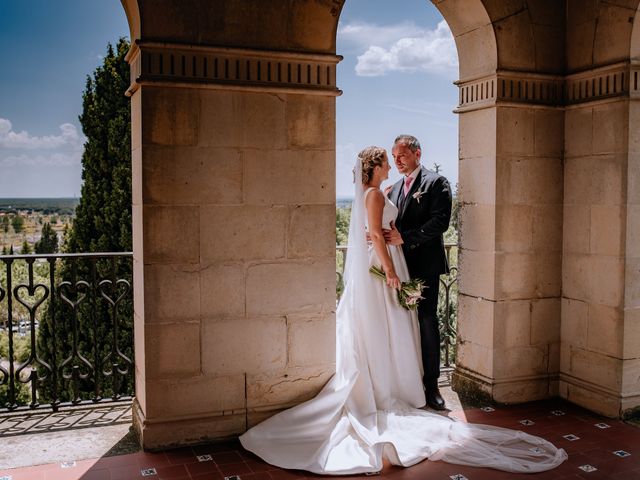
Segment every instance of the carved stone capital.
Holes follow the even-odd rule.
[[[561,76],[509,71],[498,71],[496,74],[472,80],[456,82],[460,91],[457,113],[493,106],[503,103],[520,103],[550,106],[563,105],[563,80]]]
[[[291,52],[186,45],[140,41],[133,46],[127,58],[131,69],[131,85],[128,91],[129,96],[143,84],[208,88],[226,88],[245,90],[264,90],[337,96],[341,93],[336,86],[336,66],[342,56]]]
[[[525,104],[543,106],[565,107],[575,105],[596,102],[618,97],[636,99],[640,98],[640,62],[621,62],[580,72],[573,73],[563,76],[511,71],[499,71],[492,75],[479,78],[455,82],[459,89],[459,105],[455,111],[458,113],[490,107],[501,104]]]

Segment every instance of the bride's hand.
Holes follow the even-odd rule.
[[[382,267],[385,273],[386,278],[386,282],[389,287],[395,289],[399,289],[401,285],[401,282],[395,271],[393,267],[387,268]]]

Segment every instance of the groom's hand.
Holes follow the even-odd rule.
[[[404,242],[399,231],[397,229],[394,222],[391,222],[391,229],[387,230],[383,230],[384,237],[387,244],[396,245],[402,245]]]

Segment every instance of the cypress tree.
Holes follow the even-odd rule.
[[[26,239],[23,242],[21,249],[21,254],[30,254],[32,253],[31,248],[29,244]]]
[[[115,49],[109,44],[103,62],[86,81],[83,97],[83,110],[79,118],[84,133],[87,138],[82,159],[82,188],[75,219],[65,236],[63,251],[71,253],[92,252],[115,252],[132,251],[131,222],[131,170],[130,103],[125,93],[129,85],[129,66],[124,58],[129,48],[128,40],[120,38]],[[98,393],[103,397],[121,392],[128,393],[133,392],[133,368],[111,354],[113,342],[113,310],[100,293],[105,293],[113,299],[119,295],[110,285],[98,285],[100,279],[123,278],[131,280],[132,267],[128,259],[113,264],[108,260],[97,261],[94,267],[90,260],[84,261],[64,260],[59,267],[59,277],[72,283],[82,279],[90,283],[96,300],[93,306],[88,295],[76,309],[80,334],[79,349],[81,354],[93,364],[93,369],[80,365],[81,373],[90,375],[82,382],[81,391]],[[56,297],[55,316],[56,322],[57,366],[70,355],[73,311],[69,305]],[[133,361],[132,342],[133,309],[132,293],[120,303],[117,310],[119,333],[119,349]],[[52,359],[53,327],[51,310],[47,310],[46,320],[40,325],[39,348],[44,357]],[[128,381],[124,385],[114,381],[114,375],[100,382],[103,388],[98,392],[94,381],[96,377],[104,377],[103,371],[110,371],[112,363],[118,363],[121,368],[128,367]],[[68,380],[59,379],[58,388],[60,400],[74,400],[77,394]],[[77,300],[84,291],[76,292],[70,291],[71,296]],[[53,388],[49,378],[44,395]],[[97,282],[92,282],[93,267],[97,275]],[[92,394],[80,392],[79,397],[86,398]],[[66,368],[62,373],[68,374],[72,369]]]
[[[49,254],[57,252],[58,248],[58,239],[57,235],[49,223],[45,222],[43,226],[41,234],[41,238],[35,245],[35,252],[39,254]]]

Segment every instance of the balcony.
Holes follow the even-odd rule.
[[[238,476],[243,480],[298,478],[311,477],[303,472],[289,472],[274,468],[244,450],[234,441],[223,442],[152,453],[142,453],[132,428],[131,401],[133,397],[132,291],[130,275],[120,273],[131,271],[131,253],[117,254],[78,254],[1,256],[0,303],[2,310],[2,335],[6,340],[0,365],[0,392],[4,395],[0,419],[0,480],[67,478],[138,478],[144,476],[159,478],[218,478]],[[446,245],[453,273],[441,279],[439,315],[441,321],[443,374],[441,385],[450,411],[443,413],[463,421],[485,423],[518,429],[545,437],[568,451],[571,459],[558,469],[535,478],[580,478],[595,467],[599,478],[640,478],[640,436],[637,427],[602,417],[558,399],[512,406],[490,404],[478,399],[461,399],[449,388],[449,377],[454,365],[457,306],[457,270],[455,245]],[[424,462],[401,474],[416,478],[528,478],[532,477],[433,462]],[[339,295],[346,247],[337,247],[337,291]],[[380,476],[392,477],[401,473],[396,467],[386,466]],[[48,351],[41,337],[49,332],[55,349]]]

